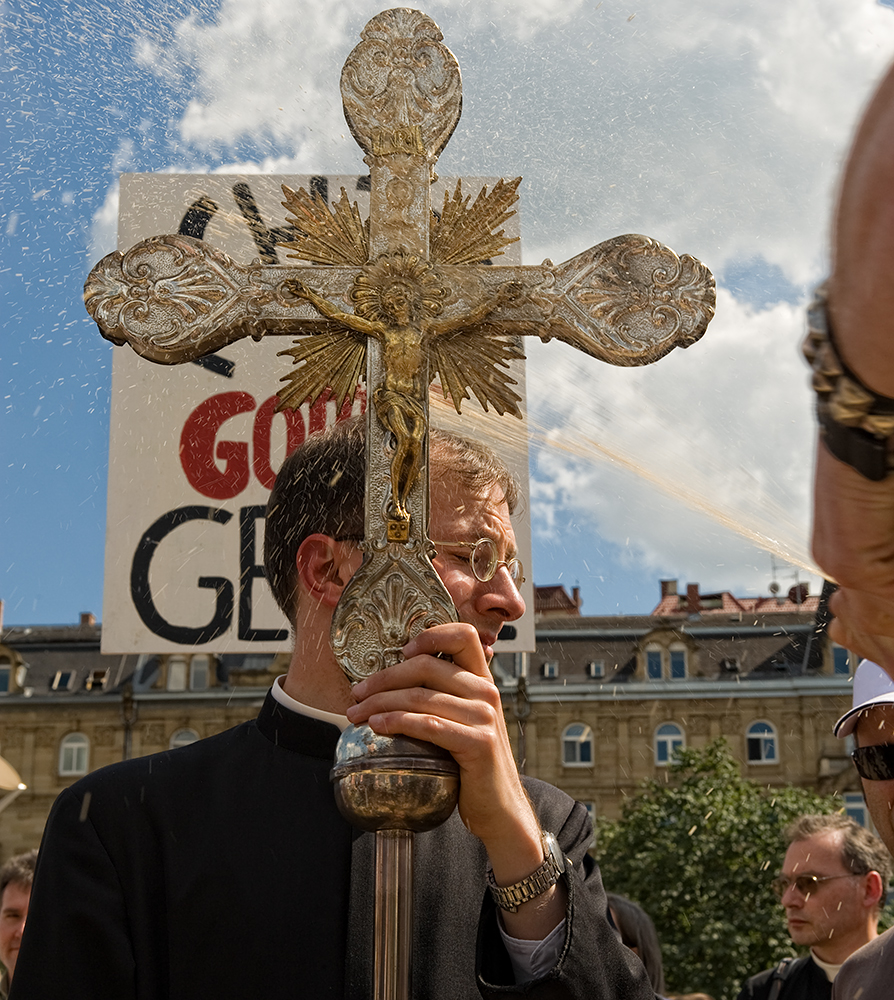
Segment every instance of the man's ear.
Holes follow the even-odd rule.
[[[296,566],[301,588],[322,604],[334,608],[337,604],[345,586],[357,568],[356,559],[357,549],[345,543],[339,542],[324,534],[316,533],[306,537],[299,547],[296,556]]]
[[[866,906],[874,907],[878,906],[883,895],[885,887],[883,886],[881,877],[878,872],[873,871],[866,874],[866,881],[864,901]]]

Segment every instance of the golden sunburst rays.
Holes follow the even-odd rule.
[[[395,253],[382,255],[355,278],[351,296],[356,314],[365,319],[389,324],[395,321],[395,312],[391,299],[396,295],[402,296],[408,304],[412,316],[418,319],[436,316],[443,310],[442,301],[446,294],[439,275],[426,260],[415,254],[401,250]]]
[[[490,193],[484,186],[471,204],[459,180],[452,194],[446,192],[441,217],[432,216],[429,260],[403,249],[369,261],[369,230],[342,187],[339,200],[331,210],[322,196],[282,186],[289,221],[298,231],[296,238],[281,245],[294,252],[287,256],[323,265],[359,267],[350,296],[357,317],[391,327],[403,314],[408,322],[430,322],[441,313],[448,293],[434,264],[456,265],[475,264],[498,255],[517,238],[505,237],[500,226],[514,214],[511,207],[518,199],[517,190],[521,177],[510,181],[499,180]],[[517,339],[499,336],[482,325],[479,332],[468,330],[432,337],[430,345],[433,372],[439,372],[443,389],[459,414],[462,401],[474,395],[484,408],[521,417],[519,396],[510,386],[517,384],[506,371],[509,361],[525,357]],[[365,378],[366,336],[341,326],[339,330],[302,339],[278,355],[292,357],[295,368],[281,379],[278,409],[297,408],[308,400],[314,401],[328,389],[339,406],[354,395],[359,382]]]
[[[505,237],[503,230],[494,231],[516,213],[510,207],[518,200],[517,189],[521,181],[520,177],[508,182],[500,179],[489,194],[486,186],[482,188],[470,208],[469,203],[471,196],[462,196],[461,179],[457,184],[452,196],[446,191],[440,219],[432,212],[430,240],[430,259],[441,264],[469,264],[478,263],[502,254],[503,248],[516,241],[519,237]]]
[[[277,410],[296,409],[306,401],[314,402],[329,388],[339,410],[346,399],[353,399],[359,382],[365,378],[366,338],[349,330],[343,329],[335,333],[314,335],[295,342],[293,346],[280,352],[277,356],[291,356],[296,367],[279,381],[287,383],[279,392]]]
[[[432,369],[439,374],[443,393],[450,398],[457,413],[461,413],[461,401],[470,398],[467,389],[471,389],[485,411],[491,406],[501,417],[505,412],[521,419],[522,415],[518,405],[522,397],[510,387],[518,383],[505,370],[511,360],[525,358],[519,338],[496,335],[483,326],[475,331],[468,331],[436,338],[431,345]]]
[[[290,214],[286,220],[300,232],[294,239],[281,245],[296,252],[286,256],[319,264],[350,266],[361,266],[367,262],[369,254],[369,235],[368,222],[364,223],[355,204],[349,202],[345,189],[341,188],[340,199],[331,210],[323,197],[318,192],[312,196],[302,187],[296,192],[282,184],[285,199],[282,203]]]

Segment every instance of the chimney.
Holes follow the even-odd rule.
[[[661,598],[663,599],[669,596],[677,596],[677,580],[673,580],[661,580],[660,582]]]
[[[94,626],[96,623],[95,615],[91,612],[82,612],[80,615],[80,627],[84,628],[87,627]]]
[[[572,589],[572,599],[574,606],[578,613],[579,613],[582,604],[582,600],[580,596],[580,587],[575,585]]]
[[[700,602],[699,583],[691,584],[687,585],[687,609],[689,614],[697,614],[700,610]]]

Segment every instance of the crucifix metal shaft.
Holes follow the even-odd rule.
[[[706,266],[641,235],[612,238],[559,265],[499,267],[490,263],[510,241],[499,227],[512,215],[519,179],[480,191],[474,201],[458,186],[433,213],[430,195],[434,166],[460,118],[460,69],[434,21],[415,9],[384,10],[367,24],[341,72],[341,90],[347,123],[364,153],[371,180],[369,220],[363,221],[343,190],[333,209],[317,195],[283,189],[295,236],[287,243],[297,266],[239,264],[200,241],[179,235],[154,237],[98,263],[85,284],[85,303],[105,337],[163,365],[195,360],[245,336],[301,335],[305,338],[280,353],[295,361],[280,393],[280,407],[296,407],[329,391],[340,406],[364,377],[369,391],[364,559],[333,614],[331,637],[337,660],[354,681],[398,661],[402,645],[424,628],[456,619],[451,599],[432,566],[428,526],[428,389],[436,375],[458,411],[472,393],[485,408],[521,416],[507,362],[521,357],[520,336],[552,337],[614,365],[643,365],[701,337],[714,312],[714,281]],[[350,728],[334,768],[341,806],[359,826],[378,830],[376,998],[408,997],[409,872],[413,831],[430,828],[451,813],[457,784],[455,765],[443,754],[416,741],[376,737],[368,727]]]

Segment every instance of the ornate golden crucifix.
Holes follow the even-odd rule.
[[[295,238],[285,244],[301,266],[240,265],[202,242],[182,235],[157,236],[101,260],[85,286],[85,304],[105,337],[163,365],[196,360],[246,336],[305,335],[282,353],[295,361],[279,394],[280,406],[293,408],[330,390],[339,406],[365,377],[369,394],[364,559],[333,614],[333,651],[349,677],[359,679],[400,659],[400,648],[424,627],[456,619],[452,601],[433,568],[428,533],[428,390],[436,375],[458,412],[472,392],[485,408],[521,416],[507,362],[522,357],[521,335],[554,338],[615,365],[644,365],[700,338],[714,312],[714,281],[705,265],[640,235],[617,236],[559,265],[499,267],[490,263],[510,241],[499,227],[512,215],[519,179],[482,190],[472,202],[458,183],[436,214],[429,198],[434,165],[459,120],[461,105],[460,69],[434,21],[417,10],[399,8],[373,17],[342,69],[341,88],[346,118],[370,168],[370,215],[365,223],[344,192],[332,211],[323,199],[283,188]],[[404,1000],[408,994],[412,830],[428,829],[447,818],[455,802],[456,765],[414,740],[378,737],[367,727],[348,727],[333,770],[343,811],[360,826],[378,831],[375,997]]]
[[[461,73],[436,24],[420,11],[402,8],[382,12],[368,23],[342,70],[341,87],[345,115],[371,173],[370,214],[365,223],[344,192],[332,211],[320,196],[283,189],[296,237],[286,245],[303,266],[241,265],[202,242],[183,235],[157,236],[101,260],[85,283],[85,304],[105,337],[161,364],[175,364],[203,357],[238,339],[276,334],[309,335],[284,352],[296,363],[279,394],[281,407],[295,408],[330,389],[339,406],[365,377],[369,393],[365,559],[332,618],[334,652],[350,678],[359,679],[397,660],[401,646],[424,627],[454,619],[453,605],[430,562],[426,465],[429,387],[436,375],[458,412],[471,391],[485,408],[521,416],[507,361],[522,357],[520,334],[558,340],[615,365],[644,365],[700,338],[714,312],[714,281],[706,266],[641,235],[618,236],[558,265],[500,267],[489,264],[510,241],[499,228],[511,215],[520,178],[483,189],[472,202],[458,183],[437,213],[432,210],[430,192],[435,162],[453,132],[461,112]]]

